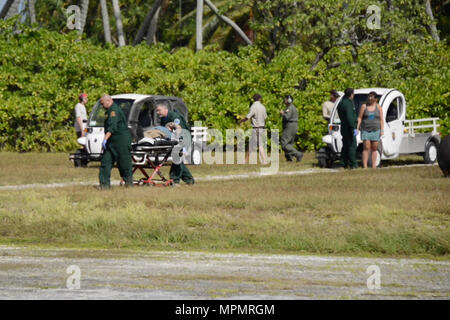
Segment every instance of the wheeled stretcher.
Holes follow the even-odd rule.
[[[136,143],[132,144],[132,153],[131,151],[133,170],[133,174],[139,170],[145,177],[134,182],[139,185],[168,186],[173,186],[173,180],[165,178],[160,169],[171,157],[173,151],[177,152],[177,149],[180,149],[178,140],[174,140],[158,138],[154,139],[150,138],[145,138]],[[149,175],[145,169],[153,169],[152,173]],[[156,178],[157,175],[160,178]]]

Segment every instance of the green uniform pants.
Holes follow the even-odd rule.
[[[347,130],[342,130],[341,128],[341,130],[343,145],[341,152],[341,163],[343,167],[357,168],[356,155],[356,149],[357,147],[356,142],[356,138],[353,134],[353,132],[347,132]]]
[[[111,142],[107,144],[107,147],[102,156],[99,177],[101,187],[110,187],[110,179],[111,171],[113,166],[116,161],[119,171],[120,175],[127,185],[130,186],[133,184],[132,170],[131,151],[131,145],[126,141],[120,141],[126,139],[121,139],[116,142]]]
[[[283,130],[280,142],[281,142],[281,146],[284,152],[285,152],[285,156],[287,160],[291,160],[293,158],[291,157],[296,157],[300,152],[296,149],[294,147],[298,130],[298,123],[294,122],[290,123],[287,123]]]
[[[182,161],[180,164],[178,164],[172,163],[170,171],[170,177],[174,182],[175,183],[180,183],[180,179],[184,181],[185,183],[190,184],[194,184],[195,181],[192,175],[189,170]]]

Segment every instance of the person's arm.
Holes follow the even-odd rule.
[[[360,126],[362,121],[362,117],[365,111],[366,106],[364,103],[361,107],[358,117],[357,122],[357,128],[358,132],[360,130]]]
[[[293,111],[289,106],[283,114],[283,117],[286,122],[289,122],[293,117],[294,116]]]
[[[112,135],[111,132],[107,132],[104,137],[104,140],[108,140],[111,136]]]
[[[342,112],[348,125],[352,131],[355,131],[356,129],[357,124],[356,113],[354,109],[352,104],[349,102],[344,102],[342,106],[341,107]],[[345,120],[341,118],[341,122],[343,122]]]
[[[327,102],[324,102],[322,105],[323,118],[329,119],[327,118],[329,118],[328,113]]]
[[[77,117],[76,120],[78,124],[81,131],[81,136],[84,136],[85,134],[84,129],[84,125],[82,120],[81,117]]]
[[[239,120],[238,123],[239,124],[241,124],[249,119],[247,117],[246,118],[245,116],[244,118]]]
[[[382,137],[384,134],[384,121],[383,112],[381,107],[378,103],[377,107],[379,111],[380,119],[380,127],[381,131],[380,133]]]
[[[247,121],[248,120],[252,117],[253,117],[255,113],[254,110],[253,105],[250,109],[249,114],[248,112],[247,116],[242,119],[238,121],[238,124],[240,124]]]
[[[173,122],[171,122],[167,124],[166,123],[166,127],[173,132],[175,132],[177,138],[181,135],[182,127],[180,125]]]
[[[77,104],[75,107],[75,114],[76,122],[78,125],[80,129],[82,137],[83,135],[84,137],[84,125],[81,118],[82,112],[80,106],[80,104]]]
[[[108,131],[104,134],[110,133],[110,136],[116,133],[117,133],[119,119],[119,115],[113,110],[109,113],[109,115],[106,121],[108,122]]]

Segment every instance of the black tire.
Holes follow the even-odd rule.
[[[331,168],[333,164],[333,160],[332,156],[331,151],[328,147],[326,148],[322,147],[324,148],[320,148],[316,155],[317,155],[318,163],[320,168]]]
[[[423,154],[424,162],[427,164],[432,164],[436,162],[437,160],[437,155],[438,149],[436,143],[433,141],[429,141],[426,145],[424,155]]]
[[[321,168],[331,168],[333,164],[333,160],[331,159],[319,158],[321,159],[318,159],[320,169]]]
[[[327,167],[327,163],[326,159],[322,158],[320,158],[319,157],[318,162],[320,168],[325,168]]]
[[[87,155],[86,151],[83,149],[79,149],[75,152],[74,167],[87,167],[88,162]]]

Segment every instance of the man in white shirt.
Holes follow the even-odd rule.
[[[75,129],[77,134],[77,138],[84,136],[85,134],[84,130],[86,126],[87,118],[87,114],[85,105],[86,105],[88,101],[88,97],[86,93],[83,93],[79,95],[79,103],[76,104],[75,109]]]
[[[262,96],[256,93],[253,97],[254,102],[251,106],[250,110],[246,117],[238,122],[240,124],[250,119],[251,119],[252,127],[253,128],[249,144],[249,152],[246,157],[246,164],[249,160],[250,153],[255,151],[256,147],[259,150],[260,160],[262,164],[267,164],[267,156],[264,149],[265,144],[264,141],[267,136],[266,131],[265,125],[265,121],[267,118],[266,108],[261,102]]]
[[[322,108],[323,114],[323,118],[329,122],[334,105],[336,100],[340,97],[336,90],[332,90],[331,92],[330,90],[330,100],[323,103]]]

